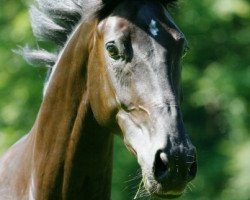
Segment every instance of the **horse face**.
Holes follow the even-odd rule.
[[[130,5],[123,4],[116,9],[119,15],[115,13],[99,23],[99,33],[102,38],[102,47],[104,54],[105,69],[113,92],[113,102],[116,102],[116,117],[119,126],[122,131],[126,146],[135,154],[142,169],[145,188],[152,194],[163,197],[175,197],[181,195],[187,183],[195,177],[197,168],[195,150],[186,133],[183,123],[179,105],[180,69],[180,61],[186,42],[185,37],[176,26],[168,13],[161,5],[148,2],[144,4],[135,4],[133,10]]]

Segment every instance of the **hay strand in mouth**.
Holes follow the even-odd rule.
[[[143,186],[143,179],[142,179],[139,185],[139,187],[136,193],[134,199],[133,197],[134,200],[138,198],[140,193],[140,191]]]

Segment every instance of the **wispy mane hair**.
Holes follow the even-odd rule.
[[[31,49],[28,47],[24,47],[21,51],[21,53],[26,60],[30,63],[37,63],[41,65],[46,65],[49,67],[54,65],[58,57],[58,53],[65,43],[68,37],[80,20],[88,17],[92,15],[98,17],[96,18],[100,20],[105,17],[109,15],[116,6],[120,3],[124,1],[148,1],[146,0],[52,0],[36,0],[36,5],[32,5],[30,8],[30,13],[32,29],[34,35],[38,41],[48,41],[55,44],[56,48],[56,53],[51,53],[43,49]],[[178,0],[156,0],[165,6],[174,5]],[[147,0],[152,1],[154,0]]]

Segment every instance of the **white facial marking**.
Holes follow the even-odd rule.
[[[150,23],[149,28],[150,31],[153,36],[157,36],[159,31],[158,27],[157,29],[156,21],[152,19]]]

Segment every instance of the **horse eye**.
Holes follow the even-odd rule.
[[[120,57],[119,51],[115,44],[112,42],[106,44],[106,49],[110,57],[116,60],[118,60]]]

